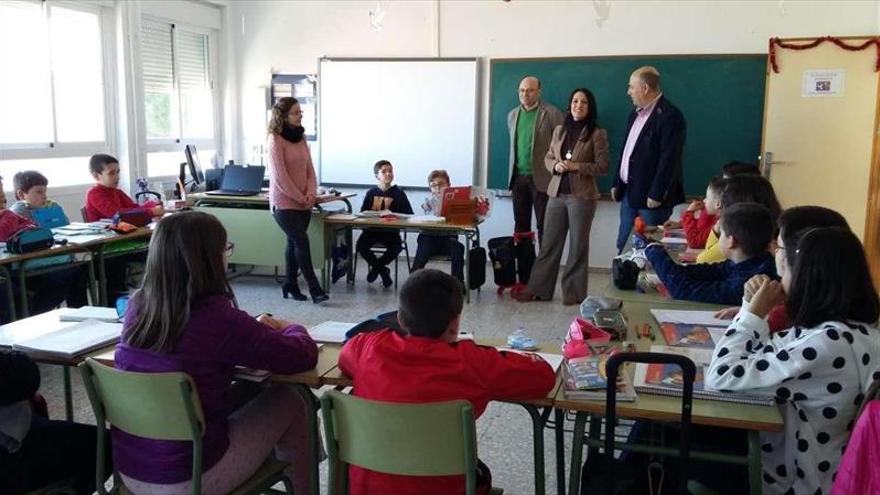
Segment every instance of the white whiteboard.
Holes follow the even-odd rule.
[[[404,186],[427,186],[427,175],[433,169],[446,169],[454,185],[472,185],[475,167],[478,84],[476,59],[389,60],[321,59],[319,78],[319,110],[320,178],[322,183],[355,185],[376,183],[371,166],[380,159],[387,159],[394,165],[395,183]]]

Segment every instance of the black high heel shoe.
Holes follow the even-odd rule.
[[[282,291],[284,299],[288,299],[288,296],[297,301],[306,301],[308,298],[302,293],[297,285],[288,283],[285,283],[282,287]]]
[[[310,293],[312,300],[314,304],[318,304],[323,302],[329,300],[329,295],[322,289],[319,287],[314,289],[310,289]]]

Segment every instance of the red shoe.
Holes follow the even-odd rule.
[[[526,284],[519,282],[517,282],[511,289],[511,294],[514,295],[521,293],[525,291],[528,291],[527,286]]]

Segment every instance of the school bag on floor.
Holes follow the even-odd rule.
[[[536,259],[535,246],[534,242],[535,236],[535,232],[516,232],[513,237],[516,250],[517,268],[517,273],[520,284],[528,284],[531,271]]]
[[[516,283],[516,253],[513,236],[507,236],[490,239],[487,244],[489,253],[489,257],[492,263],[495,284],[501,289],[512,286]]]
[[[469,253],[469,261],[467,269],[468,271],[469,285],[468,289],[473,290],[480,288],[485,283],[486,277],[486,264],[487,256],[486,249],[480,246],[477,240]]]

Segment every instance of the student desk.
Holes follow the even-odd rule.
[[[759,433],[763,431],[772,432],[783,431],[783,420],[778,407],[740,404],[720,401],[695,399],[693,403],[692,424],[742,429],[747,431],[749,446],[748,457],[693,451],[690,458],[748,465],[751,489],[752,494],[761,494],[761,457]],[[569,483],[569,494],[579,494],[582,457],[582,450],[585,443],[592,448],[602,447],[601,417],[605,414],[605,400],[573,400],[565,398],[564,391],[560,389],[555,399],[554,407],[576,412],[575,420]],[[635,402],[616,402],[617,415],[621,418],[641,420],[678,422],[680,417],[681,403],[680,398],[644,393],[639,393]],[[627,320],[629,341],[634,343],[640,351],[649,351],[650,345],[664,345],[663,336],[658,334],[657,340],[636,337],[635,326],[648,323],[655,327],[659,326],[649,310],[660,306],[649,300],[640,302],[625,301],[622,309]],[[677,449],[642,446],[641,451],[677,455]],[[718,306],[692,304],[689,308],[676,305],[676,309],[718,309]],[[590,422],[589,438],[585,440],[585,428],[588,418]],[[630,365],[625,371],[632,377],[634,367]],[[558,450],[557,457],[562,456]]]
[[[345,214],[331,214],[323,219],[328,228],[328,237],[332,238],[336,229],[358,229],[373,228],[404,232],[431,233],[464,236],[465,240],[464,259],[464,269],[466,292],[466,301],[470,303],[470,251],[475,240],[479,244],[479,229],[477,224],[467,225],[459,225],[442,222],[426,222],[412,221],[404,217],[390,219],[371,217],[360,217],[350,213]],[[354,284],[353,263],[349,264],[348,283]],[[353,259],[354,253],[354,246],[349,241],[349,259]]]
[[[287,244],[287,237],[276,222],[269,209],[268,193],[264,192],[253,196],[229,196],[200,193],[188,195],[195,200],[193,209],[211,214],[220,220],[227,232],[229,240],[236,245],[229,262],[237,264],[286,267],[285,252]],[[325,290],[329,290],[327,266],[332,238],[327,236],[324,223],[327,214],[320,205],[335,201],[343,201],[348,212],[352,212],[349,199],[355,194],[337,196],[321,196],[316,199],[316,204],[308,230],[313,268],[321,270]]]

